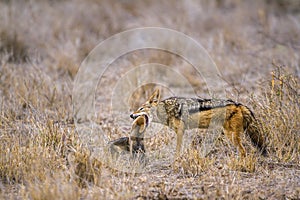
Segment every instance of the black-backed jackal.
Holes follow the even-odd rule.
[[[143,141],[144,139],[144,133],[149,123],[149,119],[147,115],[145,114],[141,114],[133,121],[131,130],[130,135],[129,137],[122,137],[112,141],[109,144],[109,148],[111,153],[114,157],[118,157],[121,154],[125,152],[126,153],[130,152],[134,157],[138,154],[143,154],[145,153],[145,149]]]
[[[168,126],[175,131],[177,135],[176,154],[177,158],[180,154],[183,136],[185,129],[202,128],[207,128],[212,125],[211,123],[221,123],[222,130],[223,132],[237,148],[242,158],[247,154],[241,142],[241,135],[245,132],[250,138],[252,142],[260,151],[264,155],[266,155],[265,139],[259,130],[257,121],[250,109],[243,105],[230,100],[211,99],[191,98],[173,97],[160,101],[160,91],[156,90],[148,100],[147,102],[142,105],[139,109],[131,114],[130,117],[134,119],[146,113],[150,117],[153,122],[157,122]]]

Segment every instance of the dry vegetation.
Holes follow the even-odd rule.
[[[300,193],[300,23],[300,4],[298,0],[258,1],[223,0],[201,1],[192,0],[184,1],[116,1],[102,0],[72,1],[66,0],[62,1],[48,0],[34,1],[0,0],[0,199],[9,199],[163,199],[170,198],[223,199],[300,199]],[[219,67],[223,78],[227,82],[226,90],[228,97],[241,102],[251,107],[261,123],[268,141],[269,157],[258,156],[245,138],[244,142],[249,155],[243,160],[236,157],[235,148],[222,136],[216,139],[213,152],[204,158],[200,157],[196,147],[187,149],[183,156],[171,165],[167,161],[164,149],[165,145],[175,141],[174,132],[164,128],[156,138],[151,138],[147,145],[149,150],[161,149],[152,159],[158,159],[156,163],[147,166],[148,174],[125,173],[109,168],[106,164],[92,158],[76,134],[72,113],[72,83],[82,60],[98,42],[116,33],[132,28],[145,26],[156,26],[170,28],[186,33],[203,44]],[[165,52],[149,50],[133,53],[119,58],[113,65],[120,67],[119,75],[131,67],[141,63],[156,62],[178,67],[191,83],[199,96],[208,97],[207,90],[202,80],[180,59]],[[99,122],[112,140],[123,134],[114,128],[114,121],[105,116],[105,111],[100,111]],[[108,85],[115,84],[118,74],[108,77]],[[105,98],[106,90],[98,93]]]

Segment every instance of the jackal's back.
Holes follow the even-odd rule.
[[[172,97],[171,97],[160,102],[158,106],[158,114],[162,113],[161,114],[161,118],[164,114],[170,117],[174,117],[180,119],[193,114],[218,108],[222,108],[231,105],[239,106],[240,104],[228,99],[227,100],[221,99],[210,99],[194,98]]]

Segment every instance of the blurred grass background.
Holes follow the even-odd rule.
[[[145,1],[131,0],[110,1],[106,0],[38,0],[0,0],[0,164],[0,199],[73,199],[186,198],[263,199],[300,198],[300,135],[300,105],[299,101],[300,59],[300,2],[296,0],[265,0],[259,1],[227,0]],[[154,168],[151,174],[126,174],[113,170],[91,157],[89,152],[83,148],[76,134],[72,118],[72,84],[81,62],[98,43],[112,35],[129,29],[147,26],[154,26],[174,29],[183,32],[201,43],[217,64],[226,83],[226,93],[229,98],[240,101],[252,108],[262,125],[268,140],[269,158],[262,158],[251,153],[244,162],[235,157],[234,148],[223,138],[218,139],[215,152],[209,158],[200,158],[195,149],[189,149],[181,160],[177,160],[172,167],[163,165],[159,168]],[[143,50],[123,56],[111,65],[120,66],[119,74],[110,74],[107,84],[113,84],[120,75],[129,68],[143,63],[154,62],[175,66],[185,75],[194,87],[198,95],[208,98],[205,84],[184,61],[174,55],[154,50]],[[175,139],[174,132],[164,129],[161,135],[151,139],[147,148],[157,149]],[[122,133],[115,129],[115,124],[103,113],[98,119],[111,138],[120,137]],[[153,84],[134,96],[141,101],[133,103],[133,107],[139,105],[151,91]],[[246,144],[247,150],[251,152],[251,146]]]

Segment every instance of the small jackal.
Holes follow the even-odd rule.
[[[145,148],[143,140],[144,140],[144,133],[149,123],[148,116],[144,114],[145,115],[142,114],[139,116],[133,121],[131,130],[130,135],[129,137],[122,137],[112,141],[109,144],[109,148],[111,153],[114,157],[118,157],[120,154],[125,153],[129,153],[129,151],[134,158],[138,153],[143,154],[145,154]]]

